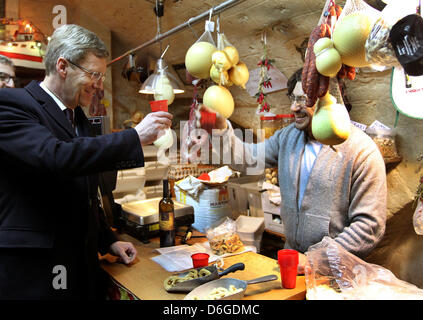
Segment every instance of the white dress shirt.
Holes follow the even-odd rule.
[[[56,103],[60,108],[63,111],[65,111],[67,108],[60,99],[58,99],[56,95],[48,89],[44,82],[42,82],[41,81],[40,86],[47,94],[51,96]],[[75,129],[77,136],[78,134],[77,125],[76,127],[75,125]],[[75,121],[75,115],[73,111],[73,116]]]
[[[298,208],[301,208],[301,204],[310,174],[317,156],[321,149],[323,145],[319,142],[314,140],[309,140],[305,146],[303,156],[301,162],[300,180],[298,199]]]

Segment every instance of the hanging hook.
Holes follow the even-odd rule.
[[[216,29],[217,33],[220,33],[220,13],[219,13],[217,18],[216,21],[216,25],[217,23]]]
[[[209,20],[210,22],[213,14],[214,7],[213,6],[210,10],[209,16]]]
[[[170,45],[167,45],[167,46],[162,54],[160,58],[163,59],[163,58],[165,54],[169,48]]]
[[[267,45],[267,39],[266,30],[264,30],[262,31],[261,40],[264,45]]]
[[[195,37],[196,38],[198,38],[198,36],[194,29],[193,29],[191,25],[191,21],[195,19],[194,18],[190,18],[187,22],[187,24],[189,28]]]

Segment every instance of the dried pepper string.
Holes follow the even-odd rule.
[[[260,73],[260,79],[258,87],[258,91],[255,96],[257,98],[258,108],[259,113],[265,112],[269,112],[271,107],[270,103],[267,102],[266,98],[267,94],[263,92],[265,88],[272,88],[271,79],[268,73],[274,62],[274,60],[268,58],[268,50],[265,41],[262,41],[264,53],[261,59],[258,63],[258,66],[261,68]]]
[[[415,202],[419,200],[422,201],[423,201],[423,176],[421,176],[419,180],[419,184],[418,189],[416,195]]]

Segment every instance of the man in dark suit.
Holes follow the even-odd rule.
[[[65,25],[55,31],[48,46],[45,59],[46,77],[42,83],[32,82],[23,89],[0,89],[0,299],[74,299],[103,298],[104,294],[97,252],[103,253],[109,252],[120,257],[124,263],[130,263],[136,257],[136,250],[131,243],[118,241],[106,223],[98,201],[98,172],[144,166],[142,145],[150,144],[157,138],[158,133],[171,125],[172,116],[165,112],[158,112],[147,115],[135,128],[95,137],[81,106],[89,106],[94,93],[98,88],[102,89],[108,53],[104,44],[94,33],[75,25]]]

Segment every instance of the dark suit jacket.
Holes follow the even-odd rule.
[[[24,89],[0,89],[0,299],[35,299],[94,298],[96,273],[99,268],[97,252],[103,253],[116,239],[105,223],[103,217],[98,211],[98,172],[144,166],[143,153],[137,133],[134,129],[96,137],[90,137],[91,126],[80,107],[74,110],[79,133],[78,137],[66,117],[56,103],[34,80]]]

